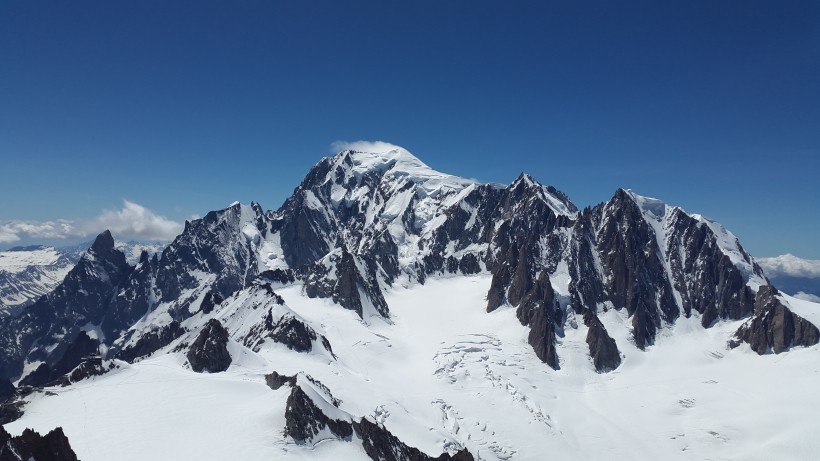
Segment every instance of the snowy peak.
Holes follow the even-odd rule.
[[[27,409],[19,425],[60,416],[88,451],[105,446],[135,458],[190,458],[193,452],[220,459],[269,458],[472,460],[534,459],[548,452],[560,458],[597,458],[617,452],[627,458],[638,451],[655,460],[673,452],[697,458],[742,452],[749,437],[739,437],[736,418],[720,418],[728,404],[754,412],[755,437],[782,447],[782,422],[744,396],[761,394],[778,407],[789,405],[778,382],[812,378],[820,334],[816,305],[779,295],[731,233],[714,221],[621,188],[606,202],[579,212],[566,195],[523,173],[509,185],[483,184],[437,172],[400,147],[376,144],[347,149],[316,164],[277,212],[238,202],[186,223],[184,231],[156,258],[142,251],[138,265],[129,267],[109,232],[103,232],[58,287],[18,315],[0,316],[0,393],[4,381],[42,386],[83,367],[88,357],[115,361],[121,371],[105,370],[82,384],[82,392],[26,392]],[[160,454],[122,450],[123,443],[81,438],[112,426],[120,413],[147,414],[139,431],[162,439]],[[181,420],[193,435],[219,433],[225,420],[236,421],[231,437],[179,437],[173,426]],[[812,424],[796,424],[802,431],[786,442],[808,438]],[[799,421],[811,421],[813,405],[804,405]],[[165,414],[179,415],[168,425],[156,426]],[[751,354],[787,353],[790,360]],[[250,440],[240,448],[223,440]],[[661,375],[665,384],[645,391]]]
[[[567,195],[553,187],[543,185],[528,174],[522,172],[507,188],[517,197],[522,197],[527,194],[533,198],[540,199],[547,203],[551,210],[557,215],[561,215],[575,218],[578,211],[577,207],[572,203]]]
[[[619,189],[610,203],[627,200],[635,204],[646,222],[649,223],[657,237],[659,246],[662,252],[672,251],[676,245],[675,237],[681,237],[683,228],[694,225],[705,228],[719,250],[730,259],[731,263],[740,269],[747,284],[756,290],[760,286],[767,284],[761,270],[756,264],[750,255],[742,248],[737,237],[725,228],[722,224],[698,214],[692,214],[687,212],[681,207],[669,205],[658,199],[640,195],[629,189]]]
[[[344,177],[347,183],[352,178],[358,178],[371,175],[390,178],[397,180],[411,181],[424,194],[431,194],[441,189],[459,190],[475,182],[473,181],[439,172],[431,168],[408,151],[398,146],[391,146],[390,150],[368,151],[345,150],[328,160],[333,166],[334,179]]]
[[[663,201],[654,198],[642,196],[629,189],[619,189],[616,193],[616,195],[622,195],[632,200],[639,208],[644,216],[651,217],[657,220],[663,219],[666,215],[668,206]]]

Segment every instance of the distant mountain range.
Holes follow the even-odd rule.
[[[68,273],[80,259],[84,252],[90,248],[92,241],[71,246],[59,247],[36,245],[21,247],[15,247],[5,251],[0,251],[0,315],[14,313],[31,304],[38,298],[48,293],[60,284]],[[153,255],[162,250],[166,244],[153,242],[117,241],[115,246],[123,252],[130,263],[136,264],[143,249]]]

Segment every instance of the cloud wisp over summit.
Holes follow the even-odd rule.
[[[330,146],[331,151],[333,154],[346,150],[351,150],[360,152],[377,153],[383,153],[395,150],[404,150],[403,148],[392,143],[381,141],[368,141],[364,140],[352,141],[345,141],[340,140],[333,142]]]
[[[117,236],[137,238],[149,240],[171,240],[183,230],[182,224],[157,214],[144,206],[128,200],[123,200],[123,205],[120,209],[112,210],[103,210],[98,216],[88,219],[60,219],[51,221],[33,221],[13,220],[0,223],[0,243],[14,243],[22,240],[86,238],[107,229]]]

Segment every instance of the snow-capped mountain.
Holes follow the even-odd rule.
[[[144,242],[132,240],[125,241],[115,240],[115,248],[124,254],[127,262],[131,265],[136,265],[139,261],[143,252],[147,253],[149,257],[162,252],[169,242],[155,241],[148,241]],[[87,243],[82,245],[83,249],[87,249],[91,246],[92,242]]]
[[[13,315],[32,303],[38,298],[50,292],[61,283],[72,267],[77,263],[84,252],[90,247],[92,242],[88,242],[72,246],[58,247],[50,247],[39,245],[12,248],[5,251],[0,251],[0,315]],[[161,252],[168,243],[130,241],[126,242],[117,241],[115,247],[123,252],[131,265],[136,264],[142,251],[146,251],[150,254]]]
[[[0,252],[0,315],[12,314],[34,302],[38,298],[54,289],[63,279],[80,258],[82,251],[71,248],[61,248],[47,247],[39,246],[16,247],[9,250]]]
[[[342,459],[539,459],[547,452],[559,457],[682,458],[738,453],[771,457],[791,453],[762,431],[783,422],[735,397],[746,393],[781,402],[768,377],[759,378],[759,366],[780,370],[785,377],[819,383],[806,364],[816,364],[819,314],[812,304],[779,294],[732,233],[710,219],[621,188],[602,204],[579,211],[565,194],[524,174],[508,185],[483,184],[434,171],[403,148],[380,152],[343,151],[316,164],[279,209],[267,212],[258,204],[235,204],[190,222],[161,255],[144,252],[132,267],[107,231],[99,236],[59,286],[17,316],[0,319],[0,376],[17,385],[16,395],[0,409],[0,417],[13,430],[29,425],[46,431],[60,424],[83,459],[204,457],[209,458],[324,457]],[[156,447],[108,439],[119,418],[128,418],[128,427],[156,437]],[[744,420],[767,421],[754,428],[734,420],[724,407],[748,412]],[[788,350],[795,368],[770,358]],[[56,397],[29,388],[64,386]],[[767,452],[750,449],[749,440],[771,449]],[[815,396],[801,394],[801,411]],[[788,440],[797,441],[806,431],[795,430]],[[225,418],[235,418],[235,424],[225,429]]]

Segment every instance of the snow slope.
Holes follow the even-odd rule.
[[[479,276],[429,279],[425,285],[398,286],[386,292],[392,322],[363,323],[356,315],[325,300],[305,298],[299,284],[278,290],[290,309],[326,334],[338,359],[333,361],[324,353],[297,353],[272,342],[256,353],[232,341],[230,348],[234,361],[226,373],[198,375],[185,367],[184,352],[168,352],[173,346],[148,359],[67,388],[47,389],[57,395],[34,394],[23,418],[5,427],[14,435],[29,427],[42,431],[62,425],[79,457],[86,461],[116,459],[366,459],[358,441],[327,440],[313,445],[297,445],[283,436],[286,387],[274,391],[265,386],[263,375],[274,370],[288,375],[303,371],[324,383],[341,402],[340,410],[381,422],[404,442],[432,455],[465,446],[480,459],[562,459],[809,459],[820,451],[815,410],[820,407],[818,345],[780,355],[757,356],[745,345],[729,351],[726,340],[742,321],[722,321],[710,329],[703,329],[694,315],[660,331],[656,343],[643,353],[630,342],[625,314],[611,309],[600,317],[620,346],[624,362],[614,373],[596,374],[586,349],[584,322],[568,320],[568,328],[558,344],[563,366],[557,371],[545,366],[533,354],[526,340],[527,328],[520,325],[512,308],[501,308],[489,314],[483,309],[490,276]],[[251,319],[234,317],[242,294],[226,302],[212,315],[225,320],[230,332],[239,334]],[[820,324],[820,305],[784,296],[795,313]]]
[[[65,249],[58,249],[53,247],[34,246],[19,248],[0,252],[0,314],[17,310],[31,303],[39,297],[53,290],[65,277],[79,258],[79,254]]]

